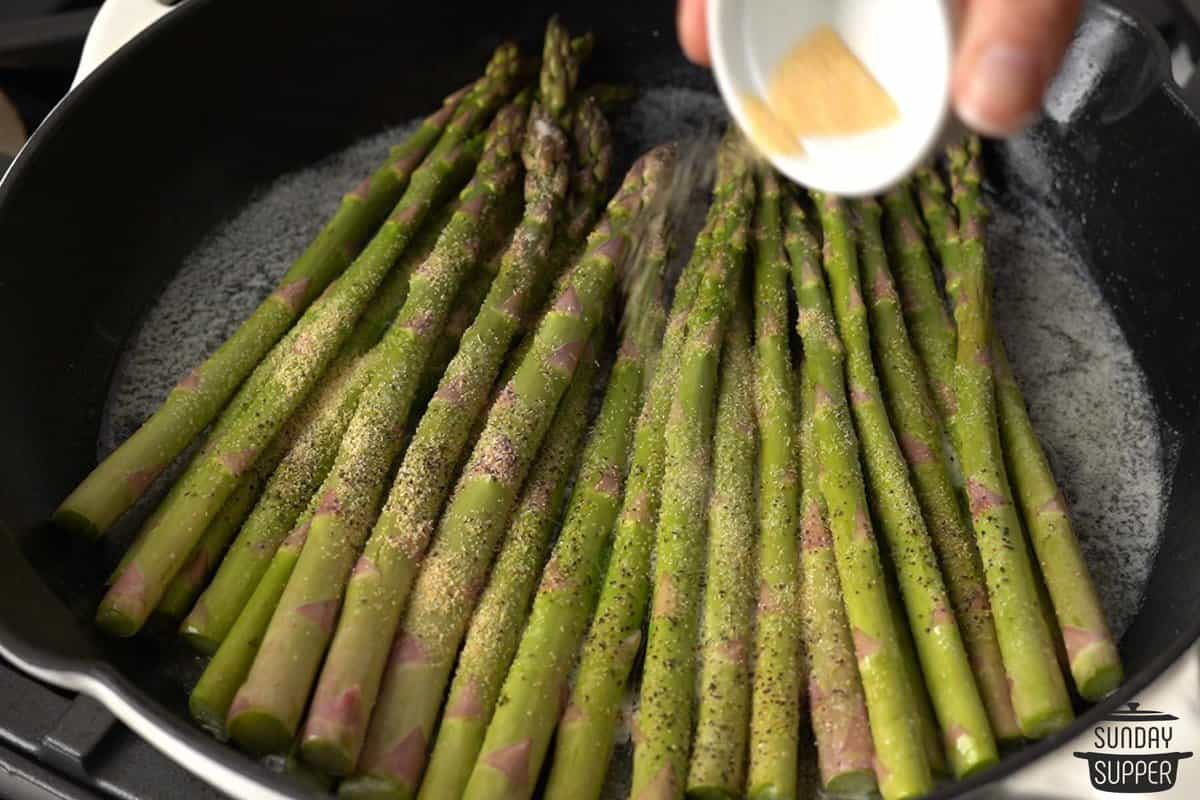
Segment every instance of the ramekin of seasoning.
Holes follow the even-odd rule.
[[[878,194],[904,179],[959,128],[950,111],[950,85],[955,23],[951,0],[709,0],[708,33],[717,83],[730,112],[748,137],[780,171],[809,188],[849,196]]]

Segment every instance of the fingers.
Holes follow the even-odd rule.
[[[707,66],[710,62],[707,31],[706,0],[679,0],[677,11],[677,29],[681,46],[688,59],[698,64]]]
[[[957,111],[963,121],[984,135],[1001,136],[1017,133],[1037,114],[1046,86],[1057,71],[1079,15],[1082,0],[964,0],[965,23],[952,86]]]

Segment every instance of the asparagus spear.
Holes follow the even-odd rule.
[[[958,288],[961,283],[962,242],[954,210],[947,196],[945,184],[933,169],[925,168],[919,175],[921,189],[919,193],[924,212],[933,221],[930,225],[934,243],[942,260],[947,292],[953,309],[962,295]],[[1035,567],[1035,584],[1037,591],[1039,609],[1049,630],[1056,631],[1058,627],[1049,593],[1041,576]],[[1056,655],[1063,670],[1069,670],[1069,661],[1062,637],[1053,635]],[[1023,536],[1031,563],[1035,557],[1029,540]],[[970,503],[959,475],[959,486],[964,503]],[[961,442],[957,441],[957,433],[952,429],[955,449],[961,448]]]
[[[814,383],[814,430],[822,468],[817,479],[827,508],[837,567],[866,701],[876,756],[876,777],[884,799],[918,797],[933,788],[930,766],[918,734],[916,710],[903,672],[899,641],[890,613],[881,558],[874,537],[868,509],[865,484],[858,458],[858,444],[845,391],[844,352],[813,244],[791,248],[792,272],[799,309],[799,328]],[[789,201],[789,234],[806,241],[811,237],[804,225],[802,211],[794,201]],[[837,247],[827,237],[824,260],[834,262],[848,258],[851,247]]]
[[[312,519],[309,537],[247,677],[234,702],[227,723],[230,735],[244,747],[254,752],[281,752],[293,738],[330,637],[349,571],[374,518],[387,476],[403,440],[397,429],[406,418],[428,355],[449,311],[450,303],[469,268],[482,257],[484,223],[496,212],[496,204],[516,185],[519,146],[528,113],[520,100],[499,112],[487,149],[461,205],[430,256],[412,276],[408,297],[396,320],[373,353],[367,383],[328,474],[316,495],[322,499]],[[529,166],[553,157],[547,138],[534,133],[529,139]]]
[[[588,416],[588,406],[594,386],[595,358],[583,358],[561,402],[513,516],[512,526],[472,620],[448,695],[428,767],[422,781],[419,797],[431,800],[462,795],[497,702],[504,677],[517,650],[533,596],[559,520],[568,482],[575,467]]]
[[[473,105],[488,88],[488,77],[472,88],[449,97],[441,109],[432,115],[402,144],[390,152],[386,162],[343,199],[337,211],[280,281],[277,288],[218,350],[177,385],[159,408],[133,435],[97,466],[60,506],[55,515],[56,523],[93,537],[103,534],[145,491],[157,476],[217,415],[233,393],[304,310],[354,258],[370,232],[377,228],[405,189],[415,170],[463,105]],[[510,70],[511,53],[499,51],[487,70],[493,80]]]
[[[1095,702],[1110,694],[1124,679],[1120,657],[1072,526],[1064,498],[1030,419],[1022,391],[1013,374],[1001,338],[993,334],[993,366],[999,422],[1006,461],[1061,633],[1075,685],[1082,698]],[[969,161],[962,169],[962,199],[968,204],[968,212],[982,218],[986,213],[980,201],[979,140],[971,139]],[[964,242],[967,253],[980,244]]]
[[[992,369],[992,331],[986,261],[981,229],[982,215],[978,195],[978,166],[961,147],[951,151],[954,198],[960,214],[961,260],[955,307],[958,336],[955,391],[960,410],[957,419],[959,448],[977,543],[982,559],[1005,668],[1011,681],[1011,697],[1022,733],[1029,738],[1041,738],[1068,725],[1073,715],[1062,675],[1056,662],[1052,637],[1040,608],[1034,576],[1006,472],[996,412],[996,400]]]
[[[567,187],[565,141],[557,125],[539,111],[534,114],[529,135],[543,140],[539,159],[530,163],[525,217],[507,252],[482,312],[467,333],[420,422],[413,443],[402,462],[387,501],[347,588],[346,610],[338,624],[303,737],[305,757],[337,775],[353,770],[366,734],[366,715],[328,715],[325,710],[344,706],[347,698],[357,698],[355,706],[370,710],[374,704],[392,636],[465,449],[471,425],[480,414],[504,356],[528,311],[529,296],[540,277],[560,264],[549,260],[550,242]],[[608,141],[608,129],[603,117],[587,117],[579,122],[589,128],[587,136]],[[547,53],[567,44],[565,31],[553,21],[546,32]],[[558,62],[548,54],[546,64]]]
[[[901,443],[943,572],[976,678],[996,738],[1005,743],[1020,738],[988,599],[982,564],[952,476],[958,468],[948,462],[942,444],[945,437],[928,387],[937,385],[938,408],[954,408],[953,369],[957,337],[939,293],[925,246],[919,231],[917,213],[907,188],[900,188],[885,197],[888,241],[897,257],[895,264],[904,314],[897,304],[895,283],[883,259],[865,261],[864,279],[871,288],[869,305],[875,345],[893,423]],[[942,378],[926,380],[925,365],[944,360],[949,353],[949,371],[942,364]],[[913,340],[905,334],[906,321]],[[924,360],[914,353],[914,343]]]
[[[667,424],[661,508],[655,537],[656,557],[649,629],[637,721],[640,733],[635,748],[631,797],[680,795],[687,777],[688,757],[693,724],[694,650],[696,646],[703,566],[702,533],[710,476],[714,394],[721,346],[730,304],[726,297],[736,297],[747,243],[749,219],[754,200],[753,181],[747,176],[726,211],[736,220],[725,237],[714,240],[712,258],[700,282],[695,304],[688,318],[686,340],[680,359],[680,373]]]
[[[348,795],[383,790],[404,795],[412,793],[424,764],[426,747],[446,680],[497,540],[503,530],[534,455],[614,285],[629,244],[631,226],[643,207],[652,205],[673,164],[673,148],[657,148],[635,163],[559,294],[552,311],[543,320],[529,352],[498,399],[443,516],[435,544],[414,587],[394,648],[397,653],[385,674],[359,767],[360,777],[343,786]]]
[[[217,573],[181,625],[181,634],[197,651],[211,654],[216,650],[250,597],[283,538],[287,535],[327,473],[339,443],[360,396],[367,373],[362,356],[378,342],[406,299],[411,275],[430,253],[458,205],[450,202],[430,219],[372,300],[321,387],[307,399],[301,416],[306,418],[284,458],[274,470],[260,498],[219,567]]]
[[[297,526],[279,546],[249,599],[206,667],[189,697],[189,710],[193,718],[203,727],[221,737],[225,736],[226,718],[236,693],[241,686],[257,654],[261,640],[288,582],[307,537],[312,516],[316,509],[316,497],[301,517]]]
[[[313,425],[307,426],[268,486],[264,500],[256,509],[210,590],[189,616],[190,627],[185,623],[185,633],[199,649],[217,650],[189,699],[192,713],[204,726],[224,730],[228,710],[252,665],[261,642],[298,559],[321,497],[314,493],[332,463],[340,437],[345,430],[378,352],[373,350],[344,363],[347,373],[339,380],[329,382],[308,404],[315,404]],[[374,299],[342,353],[346,357],[367,349],[382,333],[408,295],[409,274],[425,259],[444,232],[442,222],[453,218],[460,204],[449,206],[450,214],[441,213]],[[276,531],[294,523],[283,544],[276,546]],[[305,512],[297,518],[296,505]]]
[[[847,352],[847,374],[853,415],[861,438],[868,485],[891,554],[920,663],[942,731],[953,744],[952,765],[956,775],[962,776],[992,763],[998,756],[985,711],[973,676],[916,496],[908,477],[907,467],[889,422],[873,363],[866,308],[861,295],[859,269],[844,204],[823,195],[818,202],[827,245],[837,256],[825,265],[833,293],[835,314]],[[885,259],[879,225],[879,206],[871,199],[856,204],[859,240],[864,264]]]
[[[669,247],[664,224],[656,224],[644,255],[631,272],[637,280],[655,280],[660,288],[648,296],[628,289],[622,344],[609,380],[599,417],[589,436],[563,528],[541,580],[524,634],[503,684],[500,699],[466,786],[464,797],[530,797],[565,697],[567,678],[593,608],[600,579],[603,555],[619,509],[634,419],[639,408],[645,374],[656,359],[666,315],[662,308],[661,277]],[[510,757],[521,754],[516,764]]]
[[[819,460],[813,419],[815,394],[811,365],[806,360],[799,377],[801,401],[799,411],[799,456],[801,467],[801,542],[803,550],[801,590],[801,616],[807,672],[809,704],[817,748],[821,786],[832,795],[868,794],[877,788],[872,767],[873,749],[865,699],[855,662],[853,644],[842,600],[831,534],[826,521],[825,507],[818,484]],[[805,258],[816,259],[815,243],[797,237],[790,222],[786,244],[798,264]],[[807,246],[813,246],[814,253],[804,252]]]
[[[248,473],[207,530],[186,563],[169,586],[157,610],[177,618],[189,614],[180,629],[186,640],[202,652],[212,654],[252,591],[274,551],[324,477],[364,383],[365,369],[361,356],[378,342],[406,298],[410,275],[429,254],[456,206],[450,203],[426,224],[370,303],[318,389],[308,397]],[[189,608],[228,543],[240,529],[246,532],[236,540],[213,582],[218,587],[189,613]],[[277,508],[281,500],[286,510],[262,537],[259,523],[260,508]],[[331,417],[339,424],[330,427],[321,410],[339,408],[344,411]],[[312,439],[315,431],[328,431],[315,444]],[[253,512],[256,520],[246,528],[242,525]]]
[[[708,569],[703,612],[703,629],[696,727],[686,790],[690,797],[740,797],[746,784],[746,762],[751,720],[750,651],[753,644],[755,590],[755,487],[756,427],[754,421],[754,358],[750,342],[749,304],[738,302],[722,346],[722,358],[713,449],[713,487],[708,506]]]
[[[755,312],[756,406],[762,438],[759,460],[759,527],[758,570],[759,596],[755,648],[755,663],[748,791],[751,797],[788,798],[797,796],[797,760],[801,690],[800,637],[797,581],[799,574],[797,539],[799,476],[794,457],[793,391],[788,323],[788,263],[783,251],[779,188],[772,172],[765,175],[756,228]]]
[[[1118,652],[1073,528],[1063,494],[1057,483],[1028,414],[1023,394],[1013,374],[999,337],[994,340],[994,369],[1001,434],[1006,460],[1060,629],[1075,687],[1084,699],[1098,703],[1123,681],[1123,670]]]
[[[954,437],[957,407],[955,393],[956,331],[938,289],[929,256],[920,237],[920,225],[923,220],[935,247],[949,287],[958,274],[960,261],[958,229],[953,218],[953,210],[946,201],[944,184],[934,169],[921,168],[914,183],[921,213],[919,217],[907,192],[894,194],[887,200],[894,240],[899,240],[897,274],[905,306],[904,311],[914,337],[914,343],[927,370],[933,397],[947,432]]]
[[[938,592],[923,576],[931,573],[941,579],[930,541],[937,542],[937,535],[926,539],[922,555],[932,570],[918,578],[934,603],[929,627],[936,631],[945,624],[944,641],[931,648],[926,631],[920,628],[917,621],[926,617],[913,615],[914,604],[907,574],[912,568],[910,552],[888,536],[920,661],[945,741],[954,774],[960,778],[993,764],[998,758],[994,736],[956,625],[952,601],[943,584]],[[929,462],[937,465],[937,430],[931,403],[923,394],[925,385],[898,306],[898,296],[890,275],[880,227],[880,208],[871,200],[858,204],[863,274],[875,325],[872,330],[878,358],[896,413],[892,414],[908,459],[917,461],[919,470],[927,453]],[[941,548],[956,553],[974,554],[961,524],[956,539]],[[956,497],[943,470],[945,496],[954,511]],[[918,439],[910,435],[910,425],[916,420],[923,422]],[[901,470],[905,463],[899,447],[892,446]],[[907,407],[897,405],[905,391],[910,399]],[[885,531],[888,527],[886,503],[881,503]],[[959,558],[945,563],[947,570],[965,559]],[[864,355],[870,356],[869,341]]]
[[[932,773],[936,776],[947,775],[947,760],[934,710],[917,655],[912,633],[905,615],[905,608],[897,585],[895,565],[884,546],[883,551],[885,585],[893,625],[897,632],[900,649],[902,670],[915,708],[917,731],[929,761]]]
[[[708,260],[711,237],[717,225],[728,219],[721,209],[742,183],[729,170],[742,162],[728,157],[733,150],[726,148],[719,162],[715,198],[688,265],[677,281],[672,308],[656,369],[638,421],[626,491],[617,524],[612,552],[595,614],[582,651],[574,685],[558,729],[555,750],[545,791],[546,800],[596,800],[600,794],[610,758],[621,698],[642,639],[642,629],[650,588],[651,547],[659,508],[665,444],[663,432],[679,372],[679,358],[683,348],[687,319]]]
[[[151,531],[133,547],[135,552],[98,607],[97,622],[105,631],[122,636],[134,635],[161,597],[163,590],[238,482],[323,373],[374,293],[429,211],[466,137],[509,91],[508,71],[483,82],[483,90],[463,101],[439,143],[415,174],[395,211],[322,302],[318,313],[307,313],[280,345],[288,355],[222,437],[211,442],[210,453],[191,466],[167,497]],[[515,54],[507,47],[508,63],[515,66]]]

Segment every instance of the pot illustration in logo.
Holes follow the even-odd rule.
[[[1138,703],[1129,703],[1108,717],[1093,729],[1093,752],[1074,752],[1074,757],[1088,761],[1090,782],[1096,790],[1111,793],[1153,793],[1167,791],[1175,786],[1181,761],[1192,758],[1193,752],[1170,751],[1173,734],[1172,724],[1178,717],[1162,712],[1140,709]]]

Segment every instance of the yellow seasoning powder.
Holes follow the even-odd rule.
[[[835,31],[823,25],[793,47],[773,71],[768,87],[769,112],[795,137],[852,135],[884,127],[899,119],[899,109],[894,101]]]
[[[797,136],[768,106],[763,100],[751,94],[746,93],[741,96],[742,109],[747,120],[747,134],[755,146],[761,151],[770,155],[792,156],[803,155],[804,149]]]

